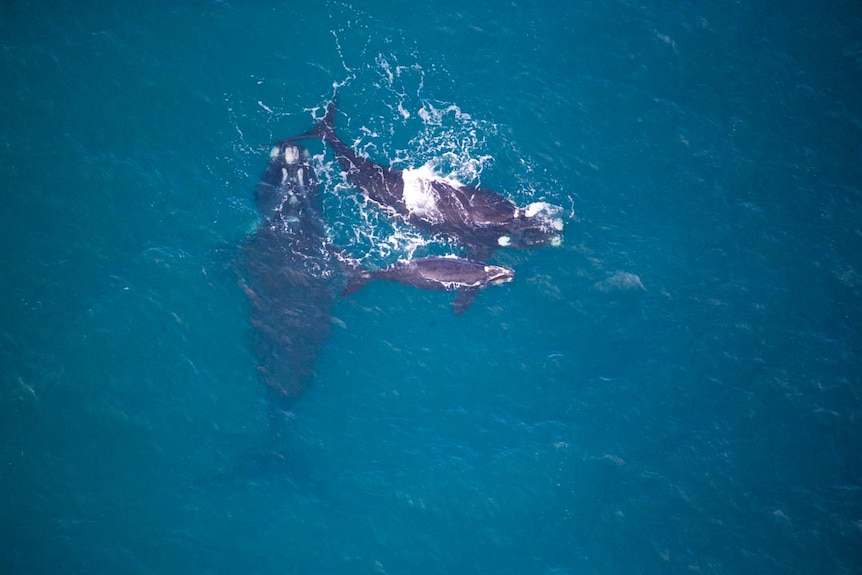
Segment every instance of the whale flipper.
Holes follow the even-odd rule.
[[[455,315],[462,315],[469,307],[473,302],[478,294],[480,288],[464,288],[455,297],[452,302],[452,310]]]
[[[369,283],[374,278],[367,270],[363,270],[348,277],[344,288],[341,293],[341,296],[347,296],[356,292]]]

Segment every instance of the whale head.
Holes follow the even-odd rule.
[[[317,182],[309,153],[304,147],[292,142],[282,142],[271,148],[269,165],[257,189],[256,198],[261,213],[287,224],[294,222],[299,218],[299,212],[309,207],[316,208],[319,201]]]
[[[484,265],[484,271],[486,275],[486,283],[491,286],[504,284],[510,282],[514,279],[514,270],[500,266],[490,265]]]
[[[498,245],[504,247],[527,248],[549,245],[558,247],[562,241],[563,221],[561,216],[562,208],[545,202],[536,202],[522,208],[516,208],[512,219],[507,222],[504,227],[504,233],[497,238]]]

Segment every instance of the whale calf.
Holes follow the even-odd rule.
[[[372,201],[396,214],[401,219],[426,232],[445,235],[464,246],[473,260],[486,261],[497,247],[528,248],[546,245],[559,245],[562,238],[563,222],[560,216],[561,208],[540,201],[521,208],[495,191],[466,185],[440,177],[424,177],[419,170],[400,170],[379,164],[357,154],[336,135],[334,127],[336,104],[334,100],[327,105],[325,116],[306,132],[282,142],[292,142],[304,139],[319,137],[332,148],[350,183],[359,189]]]
[[[429,257],[399,262],[391,266],[378,270],[372,270],[357,268],[348,280],[342,295],[348,295],[360,289],[372,280],[392,281],[420,288],[441,291],[455,291],[459,293],[453,301],[453,311],[459,315],[467,309],[478,291],[487,287],[511,282],[514,277],[514,271],[508,268],[486,264],[458,257]]]

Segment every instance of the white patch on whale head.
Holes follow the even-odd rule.
[[[562,231],[564,226],[563,221],[559,216],[562,208],[546,202],[533,202],[523,209],[523,214],[528,218],[539,218],[550,228],[557,231]]]
[[[279,156],[280,151],[279,147],[273,147],[270,152],[270,157],[271,159],[275,159]]]
[[[535,202],[530,204],[524,208],[524,213],[526,217],[533,217],[540,213],[546,213],[550,210],[548,209],[556,207],[544,202]]]
[[[284,147],[283,153],[284,159],[287,164],[294,164],[298,162],[300,158],[300,151],[298,147],[293,145],[288,145]]]
[[[502,247],[506,247],[510,245],[511,243],[511,238],[508,236],[500,236],[497,241],[498,245]]]
[[[489,265],[485,265],[484,270],[487,275],[487,283],[490,285],[499,285],[510,282],[514,279],[514,271],[510,269],[499,266]]]
[[[560,216],[562,209],[558,206],[544,202],[534,202],[525,207],[518,210],[517,217],[523,217],[533,221],[546,232],[562,232],[564,228],[564,224],[563,220]],[[549,243],[553,246],[560,246],[562,239],[558,233],[550,238]]]

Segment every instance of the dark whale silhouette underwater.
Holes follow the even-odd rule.
[[[253,328],[253,347],[259,363],[259,375],[270,391],[279,399],[290,400],[298,396],[313,376],[318,355],[329,335],[331,323],[331,307],[340,290],[341,263],[329,248],[322,212],[319,186],[307,151],[297,144],[283,143],[272,149],[268,166],[255,191],[255,199],[261,218],[256,230],[241,246],[241,283],[251,304],[250,322]]]

